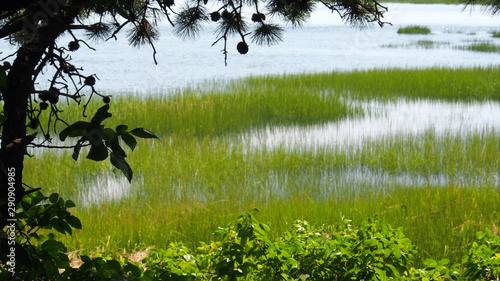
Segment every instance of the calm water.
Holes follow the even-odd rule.
[[[346,146],[359,146],[363,141],[399,135],[416,135],[431,131],[437,134],[466,134],[484,129],[500,131],[500,103],[496,102],[468,103],[459,103],[420,101],[401,101],[393,103],[385,103],[373,102],[362,104],[363,109],[371,113],[364,117],[344,120],[306,127],[301,126],[289,127],[268,127],[264,129],[250,132],[241,136],[241,140],[248,146],[254,148],[264,147],[268,149],[281,148],[292,148],[325,149]]]
[[[490,32],[500,30],[500,18],[481,13],[478,8],[464,11],[462,6],[454,5],[433,5],[387,4],[389,8],[386,19],[394,25],[382,28],[375,26],[361,30],[344,25],[338,17],[324,9],[318,9],[308,24],[299,29],[287,28],[282,43],[269,47],[250,46],[250,52],[246,55],[241,55],[236,52],[237,37],[230,42],[228,66],[224,67],[224,58],[221,52],[222,44],[211,47],[214,37],[211,26],[207,26],[198,39],[184,41],[174,36],[169,25],[165,22],[160,25],[161,40],[156,44],[159,64],[155,65],[152,58],[152,50],[146,46],[140,49],[129,46],[126,39],[126,34],[122,34],[120,40],[92,44],[98,51],[93,51],[82,47],[78,52],[72,54],[75,65],[84,67],[84,74],[96,74],[100,79],[98,89],[116,94],[134,92],[144,94],[162,92],[173,89],[196,85],[208,81],[221,81],[253,75],[313,72],[391,67],[468,66],[499,64],[499,55],[455,50],[451,46],[462,46],[478,40],[500,41],[492,38]],[[396,30],[400,27],[415,24],[431,27],[432,35],[399,35]],[[437,49],[424,49],[413,46],[419,40],[430,40],[445,44]],[[382,45],[404,45],[408,48],[387,48]],[[8,54],[8,45],[2,42],[0,49]],[[61,38],[60,45],[66,45],[69,39]],[[47,84],[41,80],[41,85]]]

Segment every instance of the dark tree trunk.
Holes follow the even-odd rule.
[[[31,141],[26,135],[26,127],[29,96],[33,92],[34,86],[33,76],[35,69],[40,62],[45,51],[48,47],[54,45],[56,38],[66,31],[79,12],[81,7],[70,5],[69,0],[66,6],[62,6],[58,14],[54,14],[49,17],[47,21],[42,24],[26,43],[18,50],[16,58],[8,74],[7,81],[7,88],[3,89],[2,93],[4,100],[4,114],[7,119],[3,126],[0,156],[0,230],[4,229],[10,217],[6,203],[9,199],[9,182],[14,182],[15,188],[14,197],[16,205],[21,201],[25,193],[22,183],[23,162],[27,144]]]

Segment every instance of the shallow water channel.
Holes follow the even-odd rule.
[[[500,130],[500,102],[480,102],[468,103],[458,102],[414,101],[401,101],[395,102],[378,102],[374,101],[360,104],[366,113],[364,117],[348,118],[338,122],[330,122],[325,124],[309,126],[273,127],[257,130],[241,135],[240,139],[249,146],[257,149],[262,148],[271,149],[279,147],[293,149],[301,148],[316,149],[325,149],[343,146],[359,146],[363,141],[399,135],[415,135],[427,132],[431,130],[439,134],[464,134],[485,130]]]

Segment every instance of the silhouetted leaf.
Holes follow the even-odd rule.
[[[110,147],[114,153],[118,155],[123,158],[126,158],[127,156],[125,152],[121,147],[120,145],[117,137],[115,137],[108,143],[108,147]]]
[[[109,108],[109,107],[108,103],[97,110],[96,114],[94,116],[91,121],[92,124],[99,125],[106,119],[112,116],[112,114],[108,112]]]
[[[154,138],[159,139],[154,133],[144,128],[136,128],[129,132],[132,134],[138,137],[143,138]]]
[[[91,123],[83,121],[79,121],[70,125],[60,132],[59,137],[61,141],[64,141],[68,136],[72,137],[79,136],[83,136],[84,134],[84,130],[88,130],[93,126]]]
[[[76,207],[76,204],[71,200],[66,200],[65,205],[66,208],[72,208]]]
[[[96,145],[92,145],[89,153],[86,158],[97,161],[101,161],[105,160],[108,156],[108,152],[107,148],[102,141],[100,143]]]
[[[112,165],[121,170],[124,175],[125,175],[129,182],[131,181],[133,174],[131,167],[129,165],[124,158],[120,156],[113,152],[110,154],[110,158]]]
[[[116,128],[116,132],[126,132],[128,128],[128,126],[126,125],[118,125]]]
[[[121,135],[122,140],[130,147],[130,149],[134,150],[137,144],[137,142],[135,138],[130,134],[129,133],[125,133]]]
[[[82,229],[82,225],[80,220],[76,217],[74,216],[70,216],[66,218],[65,221],[74,228],[77,229]]]
[[[59,197],[58,193],[52,193],[49,197],[49,201],[52,203],[56,203],[58,201]]]

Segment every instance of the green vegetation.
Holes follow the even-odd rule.
[[[112,120],[113,124],[118,125],[125,121],[131,127],[142,125],[159,134],[169,134],[198,136],[219,135],[230,132],[235,133],[244,131],[252,128],[259,128],[268,125],[304,125],[328,121],[333,121],[356,114],[361,114],[361,112],[341,101],[338,96],[329,95],[309,89],[306,85],[302,86],[294,84],[288,87],[276,87],[272,85],[251,89],[244,87],[233,87],[230,94],[226,91],[206,91],[199,89],[194,89],[166,96],[150,96],[146,97],[130,96],[120,96],[113,98],[113,108],[120,108],[119,114],[114,114]],[[81,112],[75,106],[66,108],[60,115],[67,120],[76,120],[81,117]],[[96,102],[89,105],[88,112],[94,113],[100,105]]]
[[[485,42],[481,43],[477,43],[473,44],[463,47],[460,48],[462,49],[472,51],[480,52],[495,53],[500,53],[500,45],[488,42]]]
[[[414,259],[416,267],[424,267],[426,258],[447,259],[456,264],[467,254],[475,232],[489,228],[498,233],[498,206],[500,202],[500,190],[496,187],[500,138],[494,130],[471,132],[468,136],[442,135],[431,131],[417,136],[400,135],[395,137],[364,142],[362,146],[332,145],[327,148],[269,148],[244,144],[240,137],[251,130],[265,129],[267,125],[277,126],[300,125],[305,129],[312,124],[335,120],[363,113],[346,101],[353,100],[396,101],[402,99],[423,99],[461,101],[499,100],[499,68],[477,68],[471,69],[381,70],[323,74],[253,77],[231,83],[221,92],[196,90],[164,96],[147,97],[123,96],[112,99],[110,112],[115,113],[110,120],[119,124],[126,120],[131,127],[140,124],[153,130],[161,140],[148,140],[127,158],[136,176],[131,185],[105,163],[71,159],[72,151],[37,153],[25,163],[27,171],[37,170],[25,175],[26,183],[47,187],[47,192],[58,192],[62,197],[74,199],[77,206],[72,214],[81,219],[83,230],[74,232],[72,237],[59,236],[69,248],[84,254],[99,252],[116,254],[138,250],[151,246],[166,249],[170,243],[182,241],[192,251],[200,241],[212,241],[215,229],[230,222],[238,215],[254,208],[260,209],[259,220],[272,227],[271,237],[283,236],[289,228],[287,223],[299,219],[308,221],[313,225],[338,225],[342,217],[352,218],[355,225],[376,213],[391,225],[400,226],[419,250]],[[78,118],[76,111],[70,107],[64,108],[66,119]],[[93,103],[88,111],[91,116],[99,105]],[[112,197],[106,192],[118,192]],[[114,112],[115,105],[122,110]]]
[[[432,68],[428,69],[382,69],[365,71],[338,72],[319,74],[312,74],[277,76],[271,76],[248,78],[240,83],[251,90],[259,87],[269,87],[265,85],[272,85],[277,88],[286,88],[305,87],[318,92],[331,93],[355,100],[369,100],[373,99],[385,101],[389,100],[408,99],[412,100],[425,99],[455,101],[500,100],[500,82],[498,78],[500,74],[500,68],[489,68],[451,69]]]
[[[497,280],[500,276],[500,238],[487,229],[483,232],[477,232],[468,254],[463,257],[460,263],[452,264],[446,259],[438,260],[426,259],[420,268],[414,266],[414,259],[418,252],[415,246],[403,233],[402,228],[396,228],[374,216],[354,227],[349,219],[342,218],[337,225],[310,226],[307,221],[298,220],[290,224],[281,237],[274,237],[270,227],[256,219],[255,215],[258,211],[254,209],[244,213],[224,228],[219,228],[215,233],[216,239],[208,243],[201,242],[196,249],[191,249],[180,243],[172,243],[167,247],[152,250],[146,258],[142,259],[142,264],[124,259],[114,259],[100,255],[93,258],[81,256],[82,264],[77,268],[70,267],[68,261],[61,258],[66,251],[53,237],[42,243],[41,249],[45,264],[46,275],[52,280],[243,280]],[[36,279],[38,272],[21,270],[16,276],[26,280]],[[7,280],[10,276],[7,271],[0,271],[0,277]],[[57,267],[65,270],[48,272]]]
[[[416,44],[417,44],[417,46],[427,49],[430,49],[435,47],[436,43],[434,41],[428,40],[418,40]]]
[[[496,38],[500,38],[500,31],[493,31],[492,33],[492,37]]]
[[[428,27],[415,25],[411,25],[413,26],[402,27],[398,29],[398,34],[430,34],[431,32],[431,31]]]

